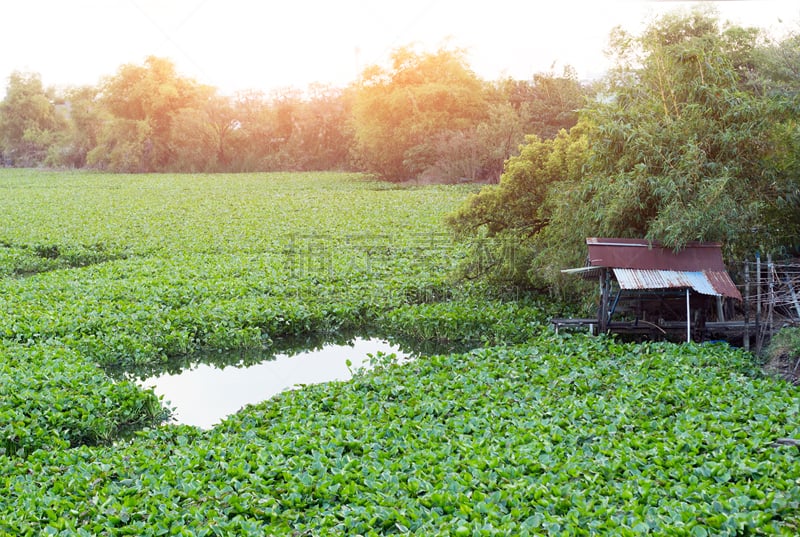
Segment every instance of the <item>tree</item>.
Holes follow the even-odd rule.
[[[264,156],[262,160],[270,170],[301,170],[304,163],[310,157],[303,155],[300,148],[302,136],[298,120],[301,115],[304,104],[301,92],[294,88],[287,87],[272,91],[268,105],[271,111],[270,115],[272,124],[271,128],[272,134],[270,142],[270,149]]]
[[[466,65],[461,52],[441,49],[435,53],[416,53],[407,47],[395,51],[392,56],[392,68],[387,71],[377,67],[365,69],[361,82],[355,89],[353,108],[354,144],[353,155],[364,169],[388,180],[399,181],[416,177],[436,161],[436,152],[430,143],[436,135],[448,130],[457,131],[473,127],[486,116],[487,108],[483,84]]]
[[[10,75],[5,98],[0,105],[0,151],[3,161],[14,166],[35,166],[44,162],[48,148],[56,139],[59,133],[64,127],[64,120],[57,114],[52,90],[45,91],[39,74],[15,72]]]
[[[120,118],[111,118],[105,123],[97,145],[87,155],[87,166],[99,168],[119,173],[142,173],[153,171],[152,162],[152,132],[149,125],[146,121]]]
[[[691,240],[720,241],[726,245],[729,254],[751,252],[758,248],[773,248],[787,236],[769,222],[769,214],[785,178],[768,162],[775,149],[776,122],[780,124],[781,114],[773,101],[747,87],[751,60],[742,50],[753,50],[757,33],[723,28],[712,13],[696,10],[687,15],[674,13],[657,20],[638,40],[619,34],[614,44],[621,58],[637,58],[636,65],[621,61],[605,90],[606,99],[595,103],[590,114],[598,129],[592,139],[593,158],[583,217],[592,222],[598,234],[609,236],[645,237],[678,249]]]
[[[174,155],[173,168],[180,171],[205,172],[228,171],[234,156],[232,140],[240,126],[235,110],[228,98],[219,96],[210,92],[205,100],[194,107],[181,108],[173,116],[171,129],[170,148]]]
[[[95,147],[108,115],[98,101],[99,89],[89,86],[68,89],[64,96],[64,103],[66,122],[63,134],[49,149],[45,163],[49,166],[79,168],[86,166],[88,153]]]
[[[800,94],[800,33],[794,33],[779,41],[762,44],[752,52],[754,74],[750,77],[752,84],[764,94],[794,99]]]
[[[288,162],[294,169],[305,170],[324,170],[347,169],[349,162],[349,150],[352,143],[352,135],[348,124],[351,112],[350,92],[321,85],[311,85],[305,98],[295,106],[292,118],[293,127],[286,149]]]
[[[553,203],[554,199],[580,181],[584,164],[588,156],[588,137],[589,125],[580,123],[569,131],[563,130],[553,139],[545,140],[530,134],[518,155],[509,159],[499,184],[485,187],[478,193],[471,196],[461,208],[448,217],[448,223],[459,238],[472,240],[472,253],[464,268],[469,277],[486,276],[497,284],[523,286],[544,286],[548,281],[532,268],[536,261],[543,233],[551,224],[553,217],[559,210],[558,204]]]
[[[269,155],[278,152],[280,143],[277,133],[277,123],[274,109],[271,105],[269,99],[260,91],[244,91],[236,94],[231,103],[237,123],[235,133],[230,139],[232,156],[229,170],[242,172],[247,171],[267,170],[271,169]]]
[[[597,97],[582,110],[578,125],[552,142],[530,137],[519,156],[508,160],[500,185],[487,189],[468,201],[450,221],[457,233],[484,244],[487,237],[518,245],[514,251],[525,255],[500,256],[496,240],[486,264],[486,248],[473,250],[471,266],[490,266],[489,274],[529,285],[549,284],[551,290],[563,291],[559,269],[581,264],[587,236],[647,238],[679,250],[689,241],[721,241],[729,258],[736,259],[758,250],[771,252],[796,243],[800,230],[800,130],[797,125],[797,98],[785,69],[767,69],[754,53],[760,43],[757,31],[721,25],[712,12],[696,10],[690,13],[672,13],[657,20],[638,38],[616,30],[611,39],[617,62]]]
[[[114,118],[101,135],[92,161],[95,165],[113,170],[111,159],[103,158],[103,152],[112,152],[124,145],[134,150],[140,161],[134,168],[140,171],[153,171],[167,169],[175,156],[170,144],[172,121],[181,109],[197,107],[211,91],[189,79],[178,76],[173,64],[168,60],[151,56],[146,59],[143,65],[128,64],[121,67],[116,75],[107,79],[102,87],[102,101]],[[130,139],[117,139],[127,134],[135,137]],[[132,165],[133,159],[122,159]]]
[[[789,251],[800,252],[800,207],[800,123],[797,119],[800,108],[800,33],[794,33],[777,42],[770,42],[756,49],[754,53],[755,74],[753,84],[766,96],[770,97],[777,112],[773,117],[779,119],[774,121],[775,129],[773,154],[771,159],[774,167],[783,180],[776,183],[777,197],[770,213],[772,228],[782,237],[780,241]]]
[[[580,108],[584,108],[587,97],[591,94],[591,87],[580,84],[573,69],[565,68],[561,77],[550,73],[536,73],[530,81],[507,79],[499,82],[490,94],[488,117],[476,126],[476,141],[481,163],[480,178],[492,182],[497,182],[502,173],[505,160],[519,152],[519,147],[524,141],[526,135],[534,135],[543,139],[553,139],[563,130],[568,130],[576,125]]]
[[[542,138],[554,138],[562,130],[569,130],[577,123],[579,110],[585,106],[587,96],[591,95],[591,88],[580,82],[574,69],[566,66],[560,76],[553,73],[535,73],[531,81],[507,79],[499,82],[496,87],[497,97],[501,102],[511,105],[522,122],[524,133],[534,134]]]

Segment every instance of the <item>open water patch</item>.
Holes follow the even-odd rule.
[[[171,423],[191,425],[209,429],[226,417],[238,411],[248,404],[258,403],[282,392],[303,385],[349,380],[357,369],[370,367],[370,357],[379,353],[394,354],[400,359],[410,358],[411,354],[402,350],[399,346],[379,338],[355,338],[347,343],[328,344],[302,352],[270,355],[257,362],[251,356],[244,361],[234,354],[227,360],[218,353],[215,360],[203,360],[176,371],[163,372],[137,380],[140,385],[146,388],[152,387],[156,394],[162,396],[165,404],[173,409]]]

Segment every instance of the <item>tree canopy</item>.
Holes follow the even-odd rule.
[[[499,178],[504,160],[516,153],[526,134],[534,134],[548,138],[554,137],[560,128],[568,128],[575,124],[577,112],[587,92],[577,80],[573,71],[567,70],[562,76],[540,73],[530,81],[504,80],[493,85],[479,79],[468,67],[460,50],[441,49],[434,53],[418,53],[407,47],[394,52],[391,70],[369,67],[354,92],[353,119],[354,142],[353,153],[361,168],[393,181],[422,177],[440,181],[483,180],[494,182]]]
[[[486,117],[487,111],[482,82],[466,65],[461,54],[456,51],[440,50],[435,53],[417,53],[405,47],[394,52],[390,71],[375,67],[367,69],[357,89],[353,110],[353,120],[355,139],[354,154],[364,168],[390,180],[401,180],[416,177],[432,164],[435,157],[430,140],[445,131],[466,129]]]
[[[29,166],[37,164],[45,159],[49,146],[55,141],[58,131],[63,128],[63,121],[56,111],[53,92],[45,90],[39,74],[15,72],[10,75],[5,99],[0,105],[0,149],[2,153],[2,160],[16,166]]]
[[[405,46],[394,51],[389,67],[368,66],[359,81],[344,89],[312,84],[306,91],[285,87],[266,95],[256,90],[221,96],[215,89],[180,75],[170,60],[151,56],[141,64],[125,64],[96,87],[71,88],[61,92],[44,88],[38,75],[13,74],[0,111],[0,151],[4,165],[27,166],[85,167],[128,173],[163,171],[196,172],[357,169],[391,181],[414,179],[451,182],[467,179],[497,182],[506,159],[517,152],[527,133],[549,138],[574,123],[585,90],[568,70],[561,76],[538,74],[528,81],[503,81],[493,84],[481,80],[468,68],[461,51],[444,49],[423,54]]]
[[[721,241],[729,256],[796,246],[800,223],[800,204],[798,170],[798,93],[785,69],[777,67],[775,59],[796,50],[793,39],[777,48],[762,41],[757,31],[722,25],[711,12],[697,10],[690,13],[673,13],[654,21],[640,37],[617,31],[612,38],[612,51],[617,55],[616,68],[607,76],[597,97],[580,112],[579,124],[547,144],[531,138],[518,157],[509,159],[499,186],[480,193],[450,219],[458,233],[481,237],[510,237],[524,245],[527,255],[510,260],[502,258],[507,250],[495,250],[492,263],[480,263],[494,276],[512,277],[516,284],[535,285],[543,283],[560,289],[558,269],[581,263],[587,236],[646,238],[679,250],[689,241]],[[567,159],[562,148],[572,148]]]
[[[599,234],[607,236],[637,236],[659,241],[678,249],[691,240],[720,241],[739,251],[775,246],[774,241],[785,237],[769,221],[770,209],[787,179],[768,160],[775,154],[775,125],[785,119],[780,104],[748,89],[746,75],[754,64],[748,50],[756,50],[757,33],[736,28],[721,28],[715,18],[698,10],[687,16],[666,15],[637,39],[617,38],[616,51],[621,58],[637,57],[633,66],[621,61],[605,89],[610,98],[597,104],[588,113],[597,128],[592,145],[592,159],[587,196],[594,218],[586,214]]]
[[[347,90],[318,86],[312,86],[304,96],[297,90],[280,90],[268,96],[254,90],[227,97],[219,94],[215,89],[180,75],[169,59],[150,57],[141,64],[126,64],[96,87],[69,88],[61,92],[44,88],[38,74],[14,73],[10,78],[6,96],[0,105],[0,164],[15,166],[85,167],[128,173],[167,171],[197,172],[297,170],[337,170],[350,168],[349,150],[352,144],[349,124],[351,99]]]

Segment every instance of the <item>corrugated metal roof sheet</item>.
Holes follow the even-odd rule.
[[[615,238],[586,238],[589,256],[589,266],[578,269],[568,269],[561,271],[567,273],[577,273],[585,276],[594,275],[593,269],[611,268],[622,290],[673,289],[691,289],[702,294],[714,296],[724,296],[742,300],[741,294],[727,272],[722,256],[721,245],[717,243],[704,243],[696,242],[688,243],[681,251],[675,251],[657,243],[641,239]]]
[[[568,269],[562,269],[561,272],[565,274],[578,274],[585,277],[593,277],[597,276],[601,273],[602,267],[589,266],[587,267],[583,267]]]
[[[732,280],[727,271],[704,271],[704,273],[714,288],[717,291],[724,296],[735,298],[741,301],[742,297],[741,293]]]
[[[613,272],[622,290],[673,289],[691,289],[701,294],[715,296],[726,296],[741,300],[741,295],[726,271],[692,271],[641,269],[613,268]]]

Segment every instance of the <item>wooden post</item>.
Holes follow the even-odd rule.
[[[691,323],[690,300],[690,291],[688,287],[686,290],[686,307],[687,329],[687,343],[691,343]]]
[[[750,348],[750,334],[749,325],[750,303],[750,268],[749,261],[745,261],[744,266],[745,293],[744,300],[744,325],[743,346],[744,350],[749,352]]]
[[[600,269],[598,280],[599,294],[599,298],[598,302],[597,315],[598,333],[602,335],[603,329],[603,313],[604,283],[604,274],[603,276],[604,269]]]
[[[768,254],[767,258],[768,280],[769,303],[767,315],[767,320],[765,328],[766,330],[766,338],[767,343],[771,340],[773,333],[773,315],[776,298],[775,293],[775,272],[771,254]],[[757,352],[761,353],[762,348],[760,346]],[[762,341],[762,346],[764,342]]]
[[[756,351],[758,354],[759,348],[759,341],[761,330],[761,264],[760,253],[756,253],[756,300],[755,323]]]
[[[601,298],[600,303],[598,324],[599,332],[600,334],[607,332],[608,322],[609,284],[609,268],[603,268],[600,275]]]
[[[791,297],[794,307],[799,319],[800,319],[800,302],[798,301],[798,297],[796,292],[792,284],[792,282],[788,275],[784,276],[784,281],[788,288],[790,292]]]

